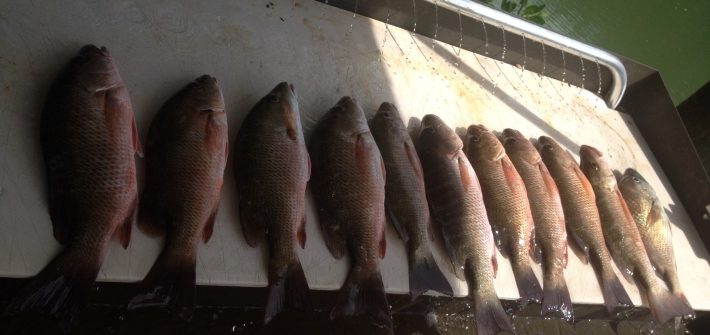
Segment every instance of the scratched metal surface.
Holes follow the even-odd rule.
[[[655,186],[673,224],[673,237],[680,279],[694,308],[710,310],[710,295],[708,255],[668,181],[632,122],[613,110],[609,110],[593,94],[538,75],[414,35],[405,31],[309,0],[236,1],[155,1],[151,2],[99,1],[54,1],[0,3],[0,163],[0,276],[15,277],[33,276],[60,250],[52,235],[45,194],[45,180],[38,138],[39,115],[50,81],[83,44],[92,43],[108,46],[131,94],[141,138],[145,139],[151,118],[170,95],[191,80],[206,72],[220,79],[227,106],[232,140],[245,115],[253,104],[281,80],[296,84],[307,137],[318,118],[343,95],[356,96],[369,114],[383,101],[395,102],[411,126],[426,113],[436,113],[453,127],[464,127],[472,123],[482,123],[492,129],[517,128],[530,137],[551,135],[575,153],[581,144],[595,145],[608,155],[614,168],[636,167]],[[234,181],[229,162],[213,239],[200,247],[197,266],[199,284],[254,286],[266,285],[266,250],[247,247],[237,222]],[[117,243],[112,243],[100,274],[100,281],[137,281],[148,271],[160,249],[162,240],[149,238],[135,228],[129,249],[123,251]],[[309,198],[307,222],[308,243],[300,255],[310,286],[316,289],[337,289],[345,278],[348,260],[334,260],[325,248]],[[387,253],[381,267],[388,292],[406,292],[408,288],[404,246],[390,227],[387,232]],[[602,303],[594,272],[572,253],[566,275],[574,303]],[[501,298],[516,299],[518,295],[508,261],[500,257],[496,288]],[[466,294],[466,286],[445,269],[459,296]],[[642,302],[633,283],[623,282],[636,304]],[[585,87],[596,90],[597,78],[586,78]],[[440,266],[448,270],[440,249],[436,252]]]

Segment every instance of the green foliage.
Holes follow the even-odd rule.
[[[547,14],[544,4],[534,5],[536,4],[528,4],[528,0],[500,0],[499,9],[503,11],[517,16],[540,25],[545,25],[545,17]],[[478,1],[494,7],[493,0],[476,0]]]

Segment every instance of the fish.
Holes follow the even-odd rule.
[[[297,94],[293,85],[283,81],[256,103],[244,120],[235,141],[234,158],[234,169],[239,197],[239,216],[245,239],[251,247],[258,247],[265,237],[268,241],[270,259],[268,264],[269,290],[265,311],[264,323],[268,323],[283,310],[292,309],[308,312],[312,310],[309,287],[296,250],[305,247],[306,239],[305,199],[307,183],[310,177],[311,165],[302,129]]]
[[[141,231],[150,236],[166,235],[165,244],[157,259],[139,286],[138,293],[129,301],[128,310],[154,306],[165,306],[183,320],[190,320],[194,312],[196,259],[200,239],[206,244],[211,238],[219,205],[220,195],[228,152],[228,140],[227,117],[221,90],[215,77],[203,75],[187,85],[167,100],[151,122],[146,147],[145,187],[142,194],[138,226]]]
[[[541,313],[543,315],[553,312],[558,312],[567,320],[574,320],[573,309],[564,274],[568,259],[567,236],[565,225],[565,219],[559,192],[556,185],[540,155],[531,142],[518,131],[507,127],[502,133],[502,140],[506,152],[524,181],[535,225],[535,239],[542,252],[543,278],[543,301]]]
[[[524,306],[529,302],[541,302],[543,297],[543,291],[531,267],[530,257],[539,259],[539,255],[535,255],[536,248],[534,238],[534,224],[524,182],[518,173],[498,138],[483,125],[470,125],[467,130],[464,143],[464,150],[477,175],[481,185],[485,206],[493,232],[496,244],[503,255],[510,259],[521,301]]]
[[[581,170],[574,157],[555,140],[545,135],[538,138],[538,149],[543,161],[548,168],[553,179],[558,187],[568,232],[571,237],[572,244],[581,255],[581,259],[585,264],[590,263],[595,271],[599,282],[607,311],[611,314],[617,306],[634,306],[622,284],[614,271],[610,253],[605,243],[594,191],[589,181]]]
[[[671,292],[687,303],[687,301],[679,282],[673,249],[670,223],[663,210],[663,206],[651,185],[635,169],[627,168],[619,182],[619,188],[639,231],[650,261],[655,270],[661,275]]]
[[[431,226],[429,209],[426,197],[422,168],[412,140],[401,118],[398,110],[393,104],[385,102],[381,104],[371,123],[371,131],[383,158],[386,172],[385,197],[385,209],[389,220],[407,246],[409,269],[409,287],[413,299],[430,289],[451,296],[453,295],[453,289],[439,268],[431,251],[434,232]]]
[[[479,182],[476,173],[463,152],[463,140],[436,115],[428,114],[423,117],[417,141],[415,145],[423,168],[426,191],[432,219],[443,239],[451,264],[452,271],[459,279],[466,280],[469,290],[468,295],[473,301],[477,334],[482,335],[496,334],[500,331],[515,332],[511,320],[504,310],[496,293],[493,280],[497,271],[497,261],[493,234],[488,219]]]
[[[53,315],[64,330],[71,329],[81,309],[86,305],[112,236],[116,236],[125,250],[129,244],[132,226],[135,221],[138,201],[135,155],[143,155],[129,94],[108,49],[86,44],[62,71],[51,86],[41,116],[40,139],[48,181],[48,202],[54,237],[63,247],[59,254],[42,270],[11,300],[6,309],[6,316],[26,311],[34,311]]]
[[[363,317],[372,325],[385,329],[392,329],[392,320],[378,263],[385,255],[386,249],[385,226],[385,169],[380,152],[370,131],[364,112],[356,100],[346,95],[318,121],[309,143],[309,151],[312,163],[312,173],[310,183],[321,228],[327,248],[336,259],[341,259],[348,251],[351,265],[348,275],[338,294],[335,305],[330,314],[331,319],[350,317]]]
[[[603,234],[612,256],[619,268],[627,275],[635,279],[645,291],[652,314],[658,322],[663,323],[675,317],[694,316],[694,311],[680,299],[666,289],[660,279],[655,274],[648,256],[639,231],[626,203],[618,187],[616,179],[601,152],[592,146],[582,145],[580,149],[580,168],[590,182],[594,191],[601,221]]]

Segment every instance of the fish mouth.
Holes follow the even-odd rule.
[[[504,129],[501,135],[502,139],[502,143],[503,141],[505,143],[503,144],[516,143],[520,137],[522,137],[522,135],[519,131],[509,128],[505,128],[507,129]]]
[[[424,131],[430,130],[433,134],[437,131],[438,127],[442,122],[441,119],[436,116],[432,114],[429,114],[424,116],[421,122],[420,128],[418,132],[418,137],[420,137]]]
[[[597,159],[602,157],[603,156],[601,152],[597,149],[591,146],[587,145],[582,145],[579,152],[581,156],[586,157],[590,159]]]
[[[541,151],[545,150],[550,151],[554,149],[553,141],[550,137],[544,136],[540,136],[537,140],[537,146],[540,151]]]
[[[83,57],[100,56],[106,57],[110,57],[110,55],[106,47],[100,47],[100,48],[94,45],[90,44],[89,44],[82,47],[79,52],[79,55]]]
[[[381,115],[386,118],[391,118],[395,115],[397,111],[395,106],[391,103],[387,102],[383,102],[380,106],[376,114],[377,115]]]
[[[479,134],[485,132],[490,132],[490,130],[486,127],[483,125],[477,124],[473,124],[475,125],[471,125],[468,127],[467,134],[472,134],[470,135]]]
[[[639,172],[632,168],[627,168],[624,173],[622,178],[621,179],[622,184],[624,181],[631,180],[636,183],[639,184],[637,183],[645,182],[645,179],[641,176]]]

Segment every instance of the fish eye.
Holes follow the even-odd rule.
[[[592,163],[591,165],[594,170],[597,171],[599,170],[599,166],[595,163]]]
[[[543,149],[548,151],[552,151],[553,150],[553,146],[549,144],[545,144],[544,146],[543,144]]]
[[[475,136],[471,136],[471,140],[474,142],[479,142],[480,140],[480,138],[479,137],[474,135]]]
[[[276,103],[280,101],[279,97],[275,94],[270,94],[266,96],[267,101],[271,102],[272,103]]]
[[[640,183],[640,179],[635,176],[633,176],[632,179],[634,182],[639,183]]]

